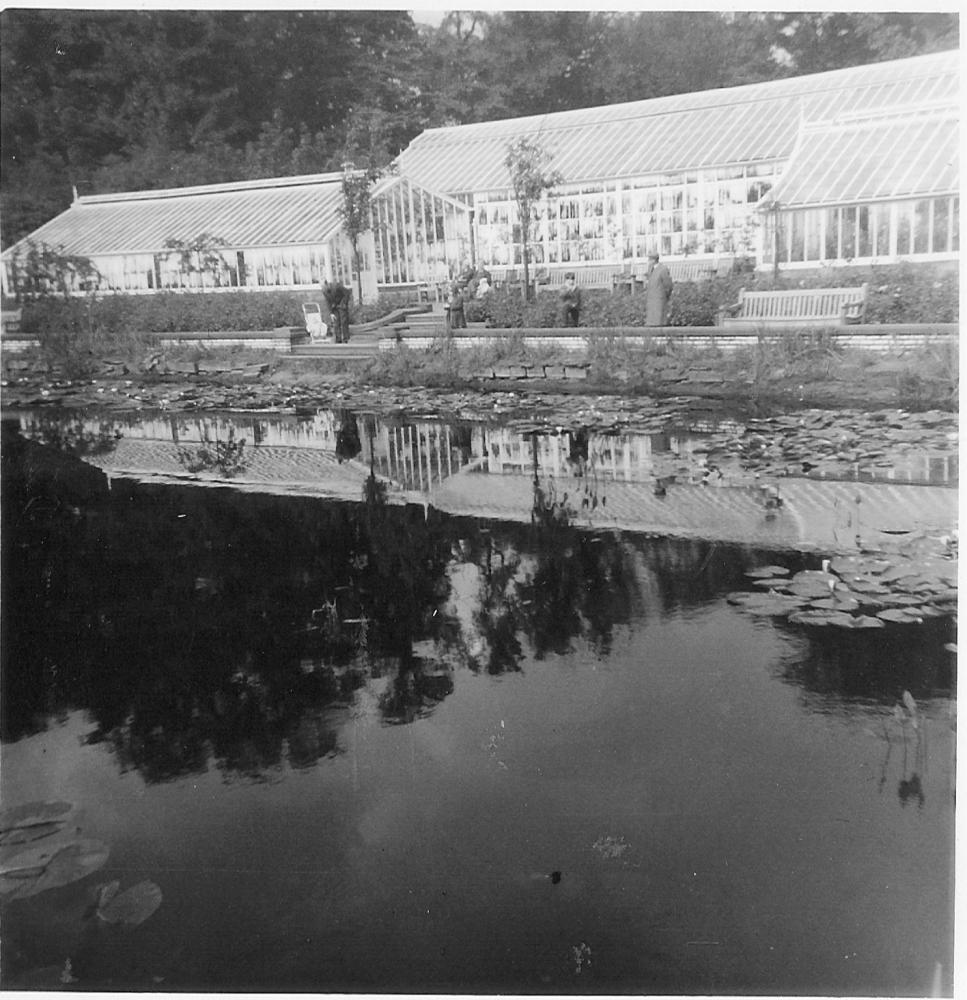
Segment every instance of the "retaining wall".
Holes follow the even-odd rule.
[[[728,328],[708,327],[668,327],[650,328],[647,332],[639,327],[547,328],[486,329],[457,331],[452,334],[452,343],[459,348],[489,347],[509,337],[520,338],[526,347],[555,347],[566,350],[585,351],[593,340],[614,339],[633,347],[678,344],[699,348],[713,347],[724,350],[753,346],[758,340],[779,341],[800,334],[824,334],[840,347],[890,352],[932,343],[959,343],[959,324],[876,324],[856,325],[820,331],[814,328],[770,330],[762,324]],[[439,339],[427,334],[403,332],[380,338],[380,350],[391,350],[400,343],[417,350],[430,348]]]

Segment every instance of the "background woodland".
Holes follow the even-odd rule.
[[[778,13],[530,11],[450,12],[438,27],[417,24],[406,11],[108,11],[7,9],[0,13],[0,73],[2,77],[0,237],[5,248],[69,206],[73,195],[213,183],[338,170],[347,159],[361,166],[384,165],[426,128],[557,111],[735,85],[954,48],[958,45],[958,15],[951,13]]]

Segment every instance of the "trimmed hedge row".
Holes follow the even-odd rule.
[[[51,333],[69,333],[112,336],[130,333],[229,332],[303,326],[302,304],[311,301],[318,302],[325,307],[321,292],[270,292],[183,293],[163,292],[151,295],[111,294],[90,299],[74,298],[68,300],[52,297],[26,303],[23,308],[21,332],[42,336]],[[350,322],[366,322],[375,319],[413,300],[404,293],[395,293],[379,297],[379,301],[361,307],[353,305]]]
[[[89,337],[126,335],[139,333],[228,332],[303,325],[302,303],[321,300],[321,292],[158,293],[153,295],[111,295],[89,299],[50,298],[25,304],[21,327],[27,334],[75,334]],[[737,300],[739,288],[756,289],[849,286],[869,282],[868,323],[954,322],[958,320],[959,276],[957,266],[900,264],[858,268],[824,269],[778,275],[746,273],[704,281],[676,283],[670,304],[670,326],[713,326],[719,309]],[[467,318],[500,328],[560,326],[559,300],[557,291],[541,291],[533,302],[525,303],[519,294],[498,289],[467,303]],[[644,296],[589,289],[583,295],[581,326],[644,326]],[[381,296],[378,302],[352,308],[351,322],[369,322],[413,301],[411,293],[399,292]]]
[[[825,269],[808,272],[781,273],[777,280],[770,274],[743,273],[704,281],[676,283],[670,302],[669,324],[673,326],[714,326],[719,309],[737,300],[739,289],[758,290],[855,286],[866,282],[870,285],[866,321],[872,323],[955,323],[959,317],[959,273],[956,267],[924,264],[901,264],[858,268]],[[495,328],[553,327],[561,324],[558,292],[541,291],[533,302],[525,303],[519,294],[498,289],[467,304],[467,320],[482,321]],[[645,296],[593,289],[583,292],[581,326],[644,326]]]

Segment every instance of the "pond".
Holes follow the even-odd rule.
[[[3,473],[2,986],[83,990],[888,995],[952,994],[955,688],[951,594],[918,592],[921,618],[867,629],[809,627],[735,602],[763,565],[775,576],[823,572],[821,547],[833,536],[875,530],[852,509],[812,518],[807,495],[783,486],[788,506],[773,519],[757,484],[710,485],[706,430],[652,430],[609,449],[579,427],[549,435],[474,425],[405,424],[328,412],[300,420],[18,415],[4,422]],[[944,489],[908,472],[873,490],[921,489],[927,519],[956,491],[948,462]],[[649,530],[640,506],[679,496],[668,533]],[[742,499],[689,507],[685,492]],[[781,527],[790,507],[798,511],[795,533]]]

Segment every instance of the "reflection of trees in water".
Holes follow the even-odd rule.
[[[100,420],[97,430],[86,430],[81,418],[69,418],[39,414],[30,419],[25,430],[25,436],[31,440],[71,455],[78,458],[108,454],[116,448],[123,435],[114,421]]]
[[[359,689],[380,675],[386,679],[377,705],[385,722],[406,722],[425,714],[453,691],[455,666],[496,674],[520,669],[525,656],[565,652],[580,638],[606,656],[616,628],[673,602],[698,603],[735,586],[743,568],[756,562],[753,554],[733,547],[587,532],[559,520],[485,524],[414,505],[391,505],[374,475],[359,504],[115,481],[110,492],[101,473],[13,435],[3,449],[4,662],[18,667],[3,670],[2,733],[7,740],[40,730],[58,711],[85,709],[93,722],[90,740],[111,746],[122,764],[157,782],[217,765],[226,775],[261,776],[280,766],[308,767],[339,750],[338,732]],[[462,619],[450,612],[452,571],[457,565],[472,572]]]
[[[944,644],[954,639],[954,625],[948,620],[934,619],[917,626],[888,626],[884,629],[856,632],[842,629],[820,628],[809,629],[797,655],[784,661],[780,667],[782,678],[802,688],[806,695],[813,698],[833,697],[838,701],[893,706],[905,691],[910,691],[916,699],[950,695],[953,687],[955,659],[943,650]],[[794,626],[781,626],[802,636]]]

